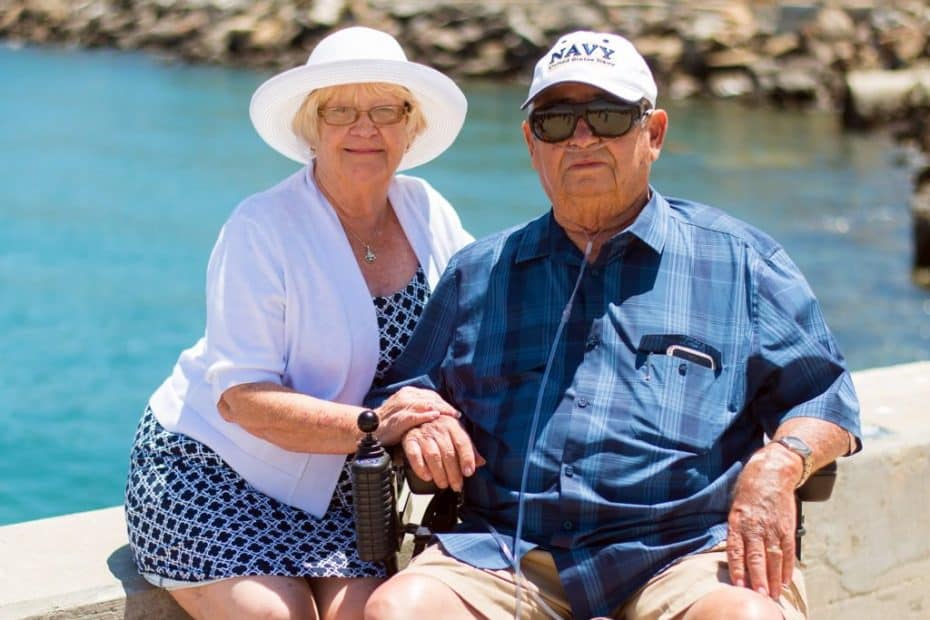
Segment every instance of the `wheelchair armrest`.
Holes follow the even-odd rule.
[[[826,501],[830,498],[835,482],[837,474],[837,463],[834,461],[814,472],[802,486],[796,490],[796,495],[799,501],[804,502],[821,502]]]
[[[402,532],[413,535],[412,557],[416,556],[430,543],[434,540],[434,534],[451,531],[458,520],[458,511],[462,501],[462,496],[451,489],[439,489],[433,481],[426,481],[418,477],[411,468],[402,449],[396,447],[392,450],[393,464],[396,472],[399,486],[405,489],[407,501],[400,515]],[[418,524],[411,521],[412,502],[409,497],[413,494],[420,495],[431,495]]]
[[[433,481],[425,481],[418,477],[411,468],[407,465],[405,469],[406,482],[411,493],[421,495],[433,495],[442,491],[435,484]]]

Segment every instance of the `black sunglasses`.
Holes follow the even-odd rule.
[[[533,110],[529,116],[530,127],[535,137],[544,142],[553,143],[564,141],[574,134],[579,119],[583,117],[594,135],[603,138],[614,138],[626,134],[636,122],[651,113],[648,103],[644,101],[637,104],[633,104],[612,100],[596,99],[592,101],[576,103],[559,103]]]

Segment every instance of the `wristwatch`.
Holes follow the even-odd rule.
[[[795,436],[785,436],[777,439],[775,441],[802,458],[803,466],[802,475],[795,488],[799,488],[809,477],[813,465],[812,452],[811,448],[801,439]]]

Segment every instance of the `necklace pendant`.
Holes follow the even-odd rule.
[[[376,260],[376,256],[369,245],[365,244],[365,253],[364,260],[368,263],[372,263]]]

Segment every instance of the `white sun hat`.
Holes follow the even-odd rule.
[[[426,129],[415,138],[399,164],[398,170],[413,168],[436,158],[454,142],[465,120],[467,101],[462,91],[449,77],[430,67],[409,61],[399,43],[388,33],[365,27],[350,27],[332,33],[320,41],[311,53],[305,65],[287,70],[270,78],[258,87],[251,99],[249,112],[252,123],[261,138],[276,151],[297,162],[308,163],[314,155],[292,129],[292,120],[306,97],[312,90],[337,85],[374,82],[396,84],[407,88],[414,95],[426,122]]]
[[[644,98],[655,108],[657,95],[657,86],[647,63],[630,41],[618,35],[588,31],[578,31],[562,36],[548,52],[537,62],[527,98],[520,108],[525,108],[544,90],[559,83],[576,82],[592,85],[626,101],[637,102]]]

